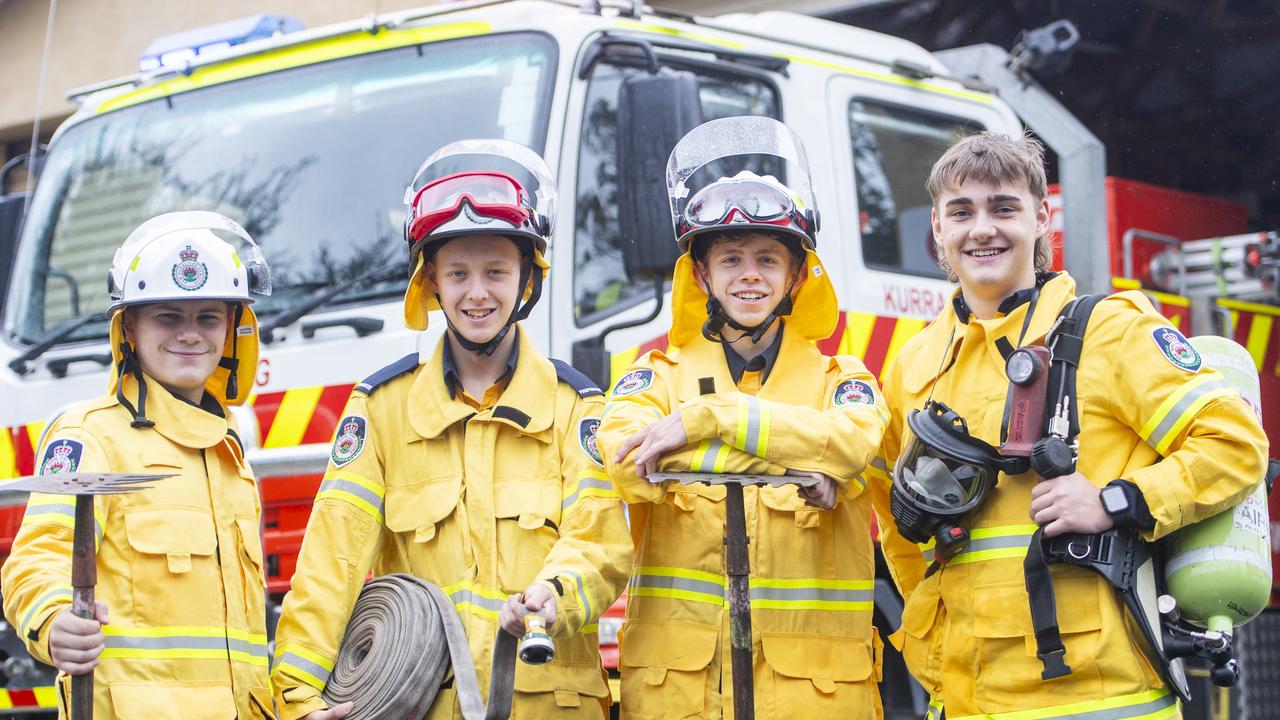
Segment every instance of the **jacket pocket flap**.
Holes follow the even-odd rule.
[[[974,591],[974,635],[983,638],[1014,638],[1034,635],[1027,593],[1023,579],[1012,582],[975,586]],[[1060,632],[1065,634],[1091,631],[1101,628],[1101,618],[1098,603],[1099,579],[1088,577],[1055,577],[1053,581]]]
[[[201,720],[233,720],[237,715],[236,701],[229,685],[190,685],[166,683],[127,683],[113,682],[108,685],[114,715],[121,720],[151,720],[162,717],[172,717],[177,708],[183,708],[183,717]]]
[[[263,549],[257,521],[252,518],[237,518],[236,522],[242,543],[251,560],[261,567],[263,563]]]
[[[179,456],[169,453],[144,452],[139,454],[139,459],[144,466],[151,467],[179,468],[183,467],[181,458]]]
[[[584,664],[562,664],[552,663],[540,666],[518,663],[514,686],[517,691],[526,692],[544,692],[569,691],[598,698],[606,697],[610,691],[599,666]]]
[[[873,668],[873,652],[871,639],[864,637],[847,637],[761,632],[761,642],[765,659],[774,671],[787,677],[850,682],[864,680],[871,676]]]
[[[461,487],[461,478],[448,478],[430,482],[411,485],[390,485],[385,488],[385,520],[387,528],[396,532],[403,532],[434,525],[452,514],[460,499]]]
[[[684,671],[700,670],[707,667],[714,656],[719,639],[719,627],[676,621],[660,621],[656,620],[630,621],[624,626],[620,646],[620,664],[630,667],[658,667]],[[678,638],[678,642],[673,642],[673,638]]]
[[[208,512],[186,508],[160,507],[132,508],[125,513],[126,534],[130,546],[142,554],[177,555],[181,554],[205,556],[214,554],[217,542],[212,518]]]
[[[797,486],[787,485],[780,487],[766,485],[758,487],[761,500],[766,507],[775,510],[787,512],[795,512],[812,508],[806,505],[797,492]]]
[[[935,585],[920,583],[912,594],[903,611],[901,627],[907,634],[917,638],[924,638],[934,626],[939,602],[938,592]]]

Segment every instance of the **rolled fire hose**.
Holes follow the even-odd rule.
[[[436,697],[447,669],[452,664],[456,694],[464,720],[506,720],[510,716],[515,674],[516,638],[498,627],[494,651],[487,708],[480,695],[476,673],[463,627],[451,601],[438,586],[408,574],[392,574],[370,581],[362,591],[352,612],[334,669],[321,696],[330,707],[349,700],[355,705],[347,720],[419,720],[426,715]]]

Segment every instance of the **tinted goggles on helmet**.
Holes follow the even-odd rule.
[[[684,214],[686,222],[691,226],[708,227],[740,222],[745,222],[787,226],[794,222],[803,228],[805,224],[802,216],[797,210],[794,199],[780,187],[754,179],[734,179],[711,184],[694,194],[686,206]]]
[[[420,241],[436,229],[458,215],[465,203],[477,214],[504,221],[516,227],[528,222],[531,216],[530,201],[525,191],[515,179],[504,173],[486,171],[458,173],[440,178],[425,185],[408,201],[411,216],[408,226],[408,237],[415,242]]]

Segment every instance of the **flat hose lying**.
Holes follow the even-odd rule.
[[[481,696],[474,666],[462,624],[449,598],[433,583],[405,574],[392,574],[370,581],[362,591],[352,612],[334,669],[321,696],[330,707],[349,700],[355,705],[347,720],[421,720],[429,711],[451,662],[455,689],[464,720],[506,720],[510,715],[513,692],[517,638],[498,628],[494,650],[487,710]]]

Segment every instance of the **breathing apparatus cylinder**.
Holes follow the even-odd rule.
[[[1197,626],[1224,633],[1253,619],[1267,606],[1271,591],[1272,571],[1269,537],[1269,521],[1265,483],[1260,479],[1253,492],[1238,505],[1217,515],[1174,532],[1161,541],[1164,558],[1164,575],[1167,592],[1174,600],[1181,619]],[[1253,359],[1245,348],[1227,338],[1216,336],[1198,336],[1189,340],[1203,358],[1204,364],[1218,370],[1231,385],[1235,386],[1261,417],[1260,386]]]

